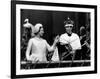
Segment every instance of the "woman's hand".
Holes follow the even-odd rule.
[[[59,41],[59,35],[57,35],[54,40],[54,44],[57,44]]]
[[[28,59],[30,61],[34,62],[34,63],[39,61],[40,60],[36,57],[31,55]]]

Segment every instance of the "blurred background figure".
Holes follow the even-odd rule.
[[[82,47],[81,52],[81,59],[85,60],[83,59],[89,59],[90,48],[89,41],[90,43],[89,38],[91,36],[87,36],[87,32],[88,32],[84,26],[81,26],[80,29],[80,39]]]
[[[21,52],[21,58],[22,60],[26,60],[25,56],[25,52],[27,47],[27,44],[30,38],[33,37],[34,37],[34,33],[31,31],[34,29],[34,25],[30,23],[28,18],[27,18],[23,20],[25,22],[23,22],[21,30],[22,30],[21,35],[22,39],[21,37],[21,50],[22,54]]]
[[[26,19],[24,20],[25,24],[23,24],[23,27],[29,28],[33,26],[30,22],[29,24],[29,19]]]
[[[34,24],[33,26],[30,22],[29,24],[29,19],[26,19],[24,20],[25,24],[24,22],[23,27],[26,29],[30,29],[31,27],[31,35],[33,38],[34,34]]]

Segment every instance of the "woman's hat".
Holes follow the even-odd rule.
[[[40,23],[37,23],[34,28],[34,33],[35,33],[39,32],[41,26],[42,27],[44,26]]]

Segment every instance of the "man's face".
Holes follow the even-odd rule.
[[[43,36],[44,32],[43,26],[40,30],[39,35],[42,36]]]
[[[73,25],[71,24],[66,24],[65,27],[66,32],[70,34],[72,33],[72,29]]]

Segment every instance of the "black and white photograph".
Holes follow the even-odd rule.
[[[90,34],[91,34],[90,27],[90,13],[88,12],[76,12],[60,11],[34,10],[21,9],[21,41],[20,39],[21,45],[21,58],[21,69],[29,69],[42,68],[46,68],[65,67],[75,67],[86,66],[90,66],[91,62],[90,61],[91,47],[90,49],[91,42],[90,44],[91,39]],[[30,63],[30,67],[29,65]]]
[[[15,52],[14,56],[12,62],[15,62],[15,65],[12,65],[15,70],[11,70],[17,74],[12,74],[19,77],[22,75],[26,75],[34,77],[34,76],[39,75],[41,76],[47,74],[51,74],[51,76],[58,73],[60,75],[76,74],[87,73],[96,73],[96,41],[95,43],[96,37],[96,17],[96,6],[88,5],[90,6],[83,5],[63,4],[52,3],[32,2],[17,1],[13,2],[12,0],[12,34],[12,39],[14,40],[12,43],[12,48],[14,45],[14,49],[12,49],[13,54]]]

